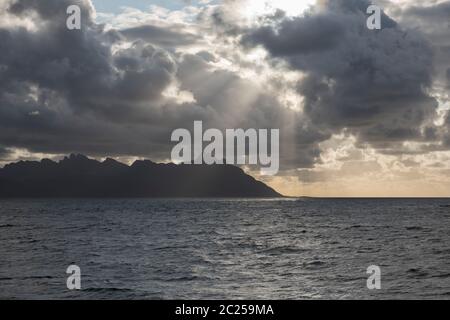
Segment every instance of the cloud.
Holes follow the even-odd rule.
[[[395,20],[384,13],[381,32],[365,29],[367,2],[362,0],[342,0],[326,1],[300,16],[288,16],[279,10],[249,23],[239,15],[239,1],[226,1],[221,5],[210,5],[173,12],[156,8],[149,12],[128,9],[114,18],[117,23],[104,25],[97,22],[95,9],[89,0],[8,0],[1,3],[0,20],[0,143],[5,151],[20,148],[37,153],[83,153],[94,156],[143,156],[165,161],[171,153],[170,134],[176,128],[191,128],[195,120],[202,120],[207,128],[281,128],[281,169],[314,168],[324,163],[322,144],[338,134],[355,136],[354,147],[363,149],[376,148],[380,153],[401,155],[408,151],[404,143],[413,141],[426,144],[409,152],[420,154],[450,147],[448,129],[450,121],[446,120],[444,128],[435,125],[437,102],[431,92],[436,91],[436,66],[440,69],[440,83],[450,77],[446,41],[434,21],[443,21],[441,8],[403,5],[396,6]],[[66,27],[66,7],[77,3],[82,9],[82,30],[69,32]],[[363,160],[355,150],[344,161]],[[419,31],[412,28],[415,20],[420,21]]]
[[[195,120],[203,120],[208,127],[221,128],[280,128],[284,146],[282,163],[288,166],[313,166],[320,154],[317,143],[327,138],[327,134],[314,128],[296,113],[283,107],[273,93],[232,71],[214,66],[215,55],[204,50],[196,54],[176,52],[193,39],[182,40],[182,34],[161,27],[147,26],[123,30],[107,29],[94,22],[94,13],[89,1],[18,1],[11,1],[7,15],[20,16],[32,15],[38,28],[27,29],[14,24],[0,29],[0,65],[5,67],[0,74],[0,143],[10,147],[22,148],[35,152],[56,154],[76,152],[97,156],[147,156],[157,160],[167,159],[171,149],[170,136],[175,128],[190,128]],[[70,4],[79,4],[84,16],[81,31],[68,31],[65,26],[65,8]],[[178,101],[181,91],[192,95],[192,101]],[[167,90],[175,90],[174,96],[167,95]]]
[[[436,59],[436,69],[444,71],[448,68],[450,68],[450,54],[449,56],[450,40],[449,36],[450,28],[450,1],[445,1],[434,4],[422,5],[416,4],[407,6],[400,11],[399,18],[403,24],[412,29],[420,30],[420,32],[424,33],[429,40],[436,49],[437,58]]]
[[[121,47],[123,43],[118,32],[114,30],[107,31],[94,22],[94,12],[89,1],[43,1],[18,0],[10,2],[9,9],[1,15],[20,17],[30,15],[34,17],[35,27],[28,29],[14,24],[0,28],[0,82],[2,89],[0,93],[0,142],[6,145],[38,151],[57,153],[74,151],[99,154],[106,153],[147,153],[153,144],[161,143],[157,138],[150,140],[161,128],[146,126],[146,122],[155,123],[163,105],[169,102],[164,101],[163,92],[172,82],[177,69],[174,57],[167,51],[151,43],[138,40]],[[68,31],[65,23],[67,5],[78,4],[82,9],[82,30]]]
[[[281,162],[283,169],[295,167],[311,167],[321,158],[318,143],[330,137],[327,131],[323,131],[316,128],[298,113],[282,106],[274,93],[228,70],[218,70],[208,63],[209,56],[205,61],[204,52],[194,55],[185,55],[180,63],[177,78],[180,83],[180,89],[191,91],[201,113],[195,114],[209,126],[223,130],[230,128],[254,128],[258,129],[273,128],[280,128],[281,154]]]
[[[306,73],[306,78],[299,83],[298,93],[305,97],[305,114],[312,119],[313,125],[332,129],[335,133],[345,129],[359,138],[359,142],[366,142],[374,146],[411,140],[420,141],[424,139],[421,127],[434,117],[438,104],[425,90],[431,86],[433,55],[432,50],[426,39],[416,32],[411,32],[401,29],[390,17],[384,16],[383,31],[372,31],[365,27],[366,16],[365,10],[370,4],[365,1],[325,1],[323,7],[300,17],[286,18],[274,25],[263,26],[245,33],[242,41],[244,45],[262,46],[274,57],[287,61],[291,69]]]
[[[194,34],[182,32],[174,31],[169,29],[151,25],[142,26],[121,30],[121,33],[130,39],[134,40],[141,39],[155,44],[163,47],[167,47],[171,48],[181,46],[191,45],[200,40],[200,38]]]
[[[300,18],[287,18],[281,21],[276,27],[276,29],[272,26],[265,26],[257,29],[244,36],[243,43],[247,45],[255,45],[262,44],[274,57],[286,57],[288,60],[291,56],[312,54],[316,52],[326,51],[336,47],[343,36],[344,30],[342,23],[335,16],[318,15],[316,16],[308,16]]]
[[[0,145],[0,161],[4,161],[9,159],[10,154],[11,156],[11,151],[9,149],[5,148],[4,147]]]
[[[330,180],[335,181],[346,179],[352,179],[365,177],[382,172],[382,168],[380,164],[376,161],[348,161],[343,163],[339,169],[306,170],[302,170],[298,171],[298,178],[304,183],[316,183],[325,182]]]

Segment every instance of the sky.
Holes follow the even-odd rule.
[[[214,3],[214,0],[207,1],[171,0],[93,0],[92,2],[97,12],[120,14],[123,10],[123,8],[134,8],[143,11],[149,10],[153,6],[157,6],[165,8],[173,11],[177,10],[181,10],[189,5],[194,6],[200,6],[207,3],[210,4]]]
[[[191,128],[195,120],[202,120],[206,127],[222,129],[233,128],[280,129],[280,171],[275,177],[259,176],[259,169],[243,168],[287,196],[401,197],[450,197],[450,0],[377,0],[372,2],[383,9],[382,30],[370,30],[366,27],[367,7],[373,3],[366,0],[211,0],[186,1],[170,0],[0,0],[0,165],[19,160],[57,159],[69,153],[82,153],[99,159],[113,157],[124,162],[144,158],[168,162],[173,145],[170,141],[171,132],[178,128]],[[74,32],[66,28],[66,7],[76,3],[82,10],[82,29]]]

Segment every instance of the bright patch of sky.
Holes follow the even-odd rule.
[[[195,5],[193,6],[201,5],[206,3],[210,3],[219,2],[219,0],[92,0],[97,12],[106,13],[112,13],[116,14],[121,12],[124,7],[129,7],[138,9],[143,11],[147,10],[152,6],[157,6],[165,8],[171,10],[179,10],[189,5]]]

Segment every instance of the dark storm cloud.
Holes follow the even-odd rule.
[[[448,27],[448,24],[446,27],[445,23],[449,24],[450,10],[450,2],[446,1],[448,2],[443,2],[435,5],[427,6],[418,6],[414,5],[406,9],[404,13],[407,15],[412,15],[418,17],[422,19],[429,19],[434,21],[438,20],[445,24],[441,26],[444,28]]]
[[[65,0],[57,1],[19,0],[4,0],[10,2],[10,5],[7,11],[12,14],[22,16],[37,13],[40,18],[48,22],[53,22],[56,24],[66,21],[66,16],[61,14],[61,11],[65,13],[69,5],[78,5],[82,10],[84,14],[83,24],[93,24],[92,16],[94,10],[88,1],[80,0],[69,1]]]
[[[435,49],[435,57],[434,61],[435,71],[435,81],[441,88],[439,93],[445,96],[450,90],[450,5],[450,1],[446,1],[438,4],[425,6],[420,6],[416,4],[410,6],[404,9],[401,16],[404,23],[412,27],[419,28],[425,33]],[[447,115],[447,120],[444,125],[437,134],[443,138],[443,143],[442,148],[450,148],[450,122],[449,115]]]
[[[169,53],[148,42],[136,41],[128,48],[113,53],[112,46],[122,37],[115,31],[104,32],[103,27],[93,23],[93,12],[89,1],[17,0],[12,2],[7,13],[21,17],[32,16],[38,30],[28,30],[23,27],[11,26],[0,29],[0,127],[0,143],[13,147],[22,147],[34,151],[57,153],[74,151],[95,154],[146,154],[153,145],[158,150],[157,145],[164,145],[160,132],[164,131],[169,137],[169,130],[147,124],[161,122],[161,107],[162,93],[171,83],[176,72],[176,63]],[[74,3],[82,8],[82,30],[69,31],[66,27],[66,8]]]
[[[289,146],[281,150],[286,165],[312,167],[321,153],[317,146],[327,135],[301,119],[295,112],[284,109],[272,93],[263,91],[251,82],[232,72],[213,68],[209,62],[216,60],[214,55],[205,51],[194,54],[179,55],[174,53],[182,37],[170,31],[148,27],[129,29],[121,32],[116,30],[106,31],[101,26],[94,23],[89,1],[34,1],[18,0],[12,2],[8,13],[25,17],[37,15],[38,30],[31,30],[15,26],[0,29],[0,76],[0,143],[5,146],[25,148],[32,152],[63,153],[79,152],[97,156],[112,156],[119,155],[148,156],[155,159],[166,159],[170,154],[171,145],[170,140],[171,132],[177,128],[191,128],[195,120],[203,120],[206,127],[222,128],[281,128],[282,140]],[[70,3],[82,6],[83,23],[81,31],[70,31],[66,29],[66,8]],[[195,101],[177,102],[175,98],[168,98],[162,94],[168,87],[175,84],[193,95]],[[160,48],[163,35],[172,36],[164,45],[174,44],[174,48]],[[137,40],[122,47],[130,37]]]
[[[382,22],[383,30],[373,31],[366,28],[366,10],[370,3],[362,0],[348,1],[327,1],[323,9],[301,17],[287,18],[275,25],[263,26],[244,35],[242,41],[244,45],[262,45],[273,57],[285,59],[292,69],[305,72],[307,78],[299,83],[298,92],[305,97],[305,112],[317,127],[331,128],[337,132],[346,127],[361,140],[375,145],[379,143],[391,143],[424,139],[421,128],[435,113],[438,103],[425,92],[431,84],[433,53],[426,39],[416,32],[402,30],[394,21],[385,15]]]
[[[298,93],[304,96],[306,104],[304,113],[293,111],[282,106],[275,90],[265,90],[236,72],[217,68],[220,51],[204,49],[197,54],[180,53],[177,49],[201,42],[203,37],[175,27],[142,26],[121,30],[105,30],[104,26],[95,23],[93,9],[88,0],[11,0],[8,10],[0,13],[0,19],[6,15],[34,20],[35,28],[29,29],[1,21],[0,34],[0,153],[7,154],[8,148],[21,147],[33,152],[54,153],[84,153],[95,156],[114,156],[118,155],[147,156],[158,160],[167,158],[172,146],[169,141],[172,130],[179,128],[191,128],[195,120],[203,120],[206,128],[281,128],[282,168],[310,168],[319,163],[321,153],[319,144],[344,128],[358,136],[361,145],[367,142],[389,151],[393,144],[409,140],[431,141],[442,135],[434,130],[422,130],[421,126],[429,120],[436,107],[436,102],[425,93],[431,82],[432,50],[423,37],[416,33],[403,31],[394,21],[383,15],[383,31],[370,31],[365,28],[365,1],[330,1],[327,9],[301,17],[291,18],[280,12],[259,20],[268,24],[253,30],[246,30],[241,42],[248,47],[262,45],[275,58],[287,61],[290,68],[304,72],[307,77],[298,84]],[[229,44],[238,41],[244,29],[234,23],[227,6],[215,6],[203,10],[198,18],[199,30],[207,30]],[[82,30],[69,32],[66,27],[66,8],[74,3],[82,7]],[[192,100],[180,101],[176,89],[175,96],[166,96],[167,89],[175,87],[193,96]]]
[[[410,6],[404,9],[401,13],[401,18],[403,23],[413,28],[417,28],[424,32],[427,37],[433,45],[435,53],[434,62],[435,75],[434,80],[438,85],[438,92],[441,96],[445,96],[450,90],[450,5],[450,1],[446,1],[438,4],[423,6],[416,4]],[[450,146],[450,120],[448,115],[444,126],[437,131],[437,136],[442,137],[443,142],[441,147],[448,149]]]
[[[446,1],[438,4],[424,6],[412,5],[407,7],[399,13],[402,23],[411,28],[416,28],[425,34],[432,44],[440,50],[442,55],[436,58],[441,59],[444,61],[437,61],[447,63],[443,70],[450,66],[450,56],[449,52],[450,46],[450,39],[449,35],[450,31],[450,1]]]
[[[412,29],[417,29],[423,32],[434,48],[435,57],[434,55],[435,82],[445,85],[447,82],[447,90],[450,85],[448,75],[448,70],[450,70],[450,1],[446,1],[441,3],[424,5],[416,4],[412,4],[398,11],[399,18],[404,25]]]
[[[13,85],[6,89],[13,90],[14,86],[21,90],[26,90],[27,85],[36,84],[41,90],[63,94],[73,112],[90,111],[103,112],[105,116],[123,116],[135,112],[136,105],[133,105],[125,111],[120,108],[129,107],[125,103],[136,103],[149,98],[157,99],[162,91],[170,82],[175,66],[168,54],[154,47],[150,44],[135,43],[132,47],[113,56],[111,50],[111,43],[104,43],[109,39],[101,27],[92,23],[92,13],[87,1],[41,1],[21,0],[12,2],[10,12],[21,15],[36,11],[45,23],[37,32],[31,32],[22,28],[6,29],[0,30],[0,50],[4,53],[0,58],[0,64],[7,66],[7,69],[0,78]],[[84,23],[81,31],[70,31],[65,27],[66,9],[69,4],[79,4],[83,9],[82,14]]]
[[[275,56],[287,57],[300,54],[310,54],[319,51],[323,51],[334,48],[342,38],[344,30],[341,23],[333,17],[323,16],[318,16],[312,17],[308,17],[283,20],[276,30],[270,26],[263,27],[256,30],[244,37],[243,42],[248,45],[253,45],[262,44],[269,52]]]

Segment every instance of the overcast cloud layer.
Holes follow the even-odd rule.
[[[191,128],[194,120],[203,120],[206,126],[217,128],[281,128],[282,177],[313,183],[331,179],[335,181],[352,173],[357,168],[363,168],[361,175],[386,170],[393,174],[411,175],[413,168],[423,168],[421,175],[443,174],[448,168],[450,141],[449,93],[450,89],[450,1],[377,1],[384,9],[381,31],[366,29],[368,0],[323,0],[299,15],[275,10],[256,17],[241,14],[244,1],[229,0],[217,5],[192,6],[176,12],[154,7],[146,11],[128,8],[118,15],[96,12],[90,0],[0,0],[0,163],[26,156],[55,155],[76,152],[93,156],[142,157],[164,160],[170,156],[170,133],[177,128]],[[82,30],[70,31],[66,28],[66,7],[77,3],[82,9]]]

